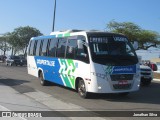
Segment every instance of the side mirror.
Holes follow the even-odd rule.
[[[134,41],[133,46],[133,47],[136,51],[138,48],[138,42],[136,41]]]

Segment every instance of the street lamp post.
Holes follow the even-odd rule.
[[[53,25],[52,32],[54,32],[55,22],[56,9],[56,0],[55,0],[54,9],[53,21]]]

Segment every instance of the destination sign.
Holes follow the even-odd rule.
[[[112,37],[114,38],[114,42],[115,41],[127,42],[128,41],[127,38],[123,37]]]
[[[93,43],[108,43],[108,38],[106,37],[90,37],[90,42]]]

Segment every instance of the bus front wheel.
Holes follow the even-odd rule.
[[[78,91],[79,95],[83,98],[88,98],[89,94],[86,90],[86,89],[85,85],[84,80],[80,79],[78,83]]]

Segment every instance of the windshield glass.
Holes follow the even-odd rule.
[[[93,62],[100,63],[98,64],[111,65],[116,65],[114,66],[123,65],[132,65],[137,63],[138,61],[136,54],[133,48],[127,38],[123,36],[90,36],[89,38],[89,42],[91,53],[92,58]]]

